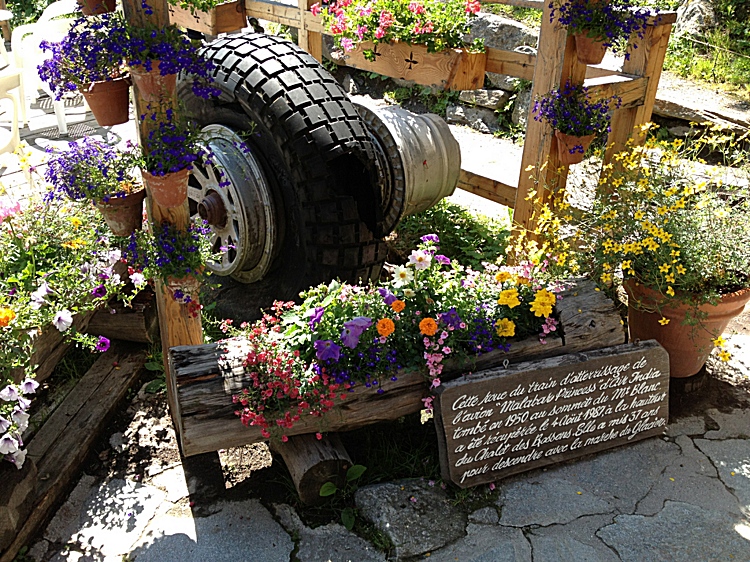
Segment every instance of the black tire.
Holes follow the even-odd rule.
[[[187,81],[180,83],[179,96],[188,115],[201,125],[222,124],[238,132],[250,133],[245,138],[260,162],[271,185],[277,219],[282,234],[278,253],[270,272],[264,279],[246,286],[222,277],[222,286],[215,298],[221,315],[246,320],[257,316],[259,307],[266,307],[275,299],[294,300],[305,287],[336,278],[351,282],[378,278],[387,252],[386,244],[372,234],[382,223],[379,200],[381,176],[374,147],[363,122],[335,79],[310,55],[292,43],[281,38],[259,34],[242,34],[220,39],[203,48],[202,55],[216,65],[212,75],[222,95],[209,101],[195,97]]]

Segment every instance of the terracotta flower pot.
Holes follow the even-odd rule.
[[[120,78],[112,81],[95,82],[80,88],[80,90],[100,126],[111,126],[126,123],[129,119],[129,78]]]
[[[595,40],[583,34],[574,34],[578,61],[583,64],[592,65],[600,64],[604,58],[607,48],[602,41]]]
[[[123,197],[111,197],[108,202],[100,201],[94,203],[115,236],[130,236],[135,230],[139,230],[142,226],[143,216],[143,203],[146,193],[144,188],[139,191],[128,194]]]
[[[595,137],[595,135],[588,135],[583,137],[579,137],[563,133],[555,129],[555,135],[557,139],[558,156],[561,164],[568,165],[580,163],[583,159],[585,152]]]
[[[177,74],[172,74],[162,75],[160,71],[161,61],[152,61],[152,66],[150,71],[146,70],[145,66],[141,65],[130,66],[130,73],[134,84],[144,101],[148,103],[157,102],[161,99],[167,99],[171,97],[176,89],[176,84]]]
[[[116,8],[116,0],[77,0],[77,3],[81,6],[83,15],[88,16],[114,12]]]
[[[678,303],[660,304],[658,312],[648,312],[664,301],[662,294],[628,279],[624,284],[629,298],[628,319],[630,338],[642,340],[655,339],[669,352],[670,372],[671,377],[682,378],[694,375],[703,367],[713,347],[712,340],[722,334],[731,319],[739,315],[750,298],[750,288],[733,293],[723,295],[718,305],[704,304],[697,309],[707,315],[697,326],[683,324],[687,312],[694,310],[691,305]],[[658,323],[663,317],[670,321],[664,325]]]
[[[177,172],[168,174],[161,176],[152,175],[144,170],[142,173],[143,178],[149,190],[149,193],[156,203],[165,208],[171,208],[179,206],[186,200],[188,183],[190,172],[186,169]]]

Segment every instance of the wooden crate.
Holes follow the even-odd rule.
[[[417,84],[450,90],[471,90],[483,87],[487,57],[487,53],[471,53],[463,49],[448,49],[435,53],[429,53],[425,45],[411,45],[407,43],[396,42],[375,44],[369,43],[362,43],[354,50],[344,55],[343,61],[347,66],[388,76],[413,81]],[[373,50],[375,54],[375,61],[366,60],[364,50]]]
[[[221,33],[228,33],[238,31],[246,26],[244,4],[239,1],[222,3],[207,12],[196,11],[194,15],[189,9],[186,9],[169,4],[169,22],[174,24],[209,35],[217,35]]]

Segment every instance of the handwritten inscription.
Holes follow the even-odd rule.
[[[669,372],[667,353],[653,341],[638,345],[619,346],[582,355],[565,356],[520,364],[507,370],[493,369],[445,383],[437,402],[439,422],[444,432],[441,450],[444,471],[458,486],[467,487],[493,481],[508,475],[660,434],[666,426],[668,415]]]

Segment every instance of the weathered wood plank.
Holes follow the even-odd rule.
[[[299,8],[284,4],[270,2],[250,0],[245,0],[245,9],[248,17],[267,20],[291,27],[300,28],[300,13]]]
[[[131,307],[126,307],[118,302],[112,302],[104,309],[98,311],[89,322],[86,332],[90,334],[99,335],[109,338],[141,343],[150,343],[154,341],[158,331],[158,320],[153,290],[148,289],[140,292],[133,300]]]
[[[79,382],[63,403],[51,416],[28,445],[27,456],[36,466],[38,474],[33,495],[28,501],[32,502],[33,508],[12,542],[0,557],[0,562],[11,562],[15,555],[54,513],[54,508],[75,483],[75,476],[116,406],[124,397],[127,391],[140,376],[146,360],[146,352],[134,344],[114,344],[109,351],[103,354]]]
[[[536,55],[520,53],[492,48],[487,48],[487,60],[486,71],[501,74],[512,76],[528,80],[533,81],[536,62]]]
[[[495,202],[511,208],[515,207],[517,188],[463,169],[460,172],[459,180],[457,186],[458,188],[481,196]]]
[[[238,31],[246,26],[244,7],[240,0],[236,0],[218,5],[207,12],[197,11],[193,14],[190,10],[169,4],[169,22],[174,24],[206,34],[213,35]]]
[[[180,435],[183,453],[187,456],[217,449],[238,446],[263,440],[259,427],[243,427],[234,412],[238,407],[232,403],[231,395],[240,391],[249,381],[241,364],[249,349],[247,341],[235,339],[215,344],[175,347],[170,350],[170,368],[176,375],[176,391],[182,418],[182,431]],[[551,356],[625,342],[624,330],[613,303],[608,304],[605,296],[592,290],[593,285],[581,281],[580,285],[573,283],[563,294],[558,307],[564,339],[549,339],[547,345],[540,345],[536,337],[513,343],[508,353],[493,352],[477,357],[473,364],[463,366],[447,362],[443,380],[510,361]],[[383,395],[362,388],[352,393],[321,418],[309,416],[297,422],[287,435],[355,429],[372,423],[391,420],[420,410],[423,406],[421,400],[428,392],[426,380],[420,372],[400,372],[396,381],[382,381]]]
[[[584,86],[588,87],[590,95],[594,99],[606,99],[615,96],[619,97],[621,101],[620,108],[627,108],[643,105],[648,87],[649,77],[628,78],[623,76],[609,76],[607,77],[587,78],[584,82]]]

